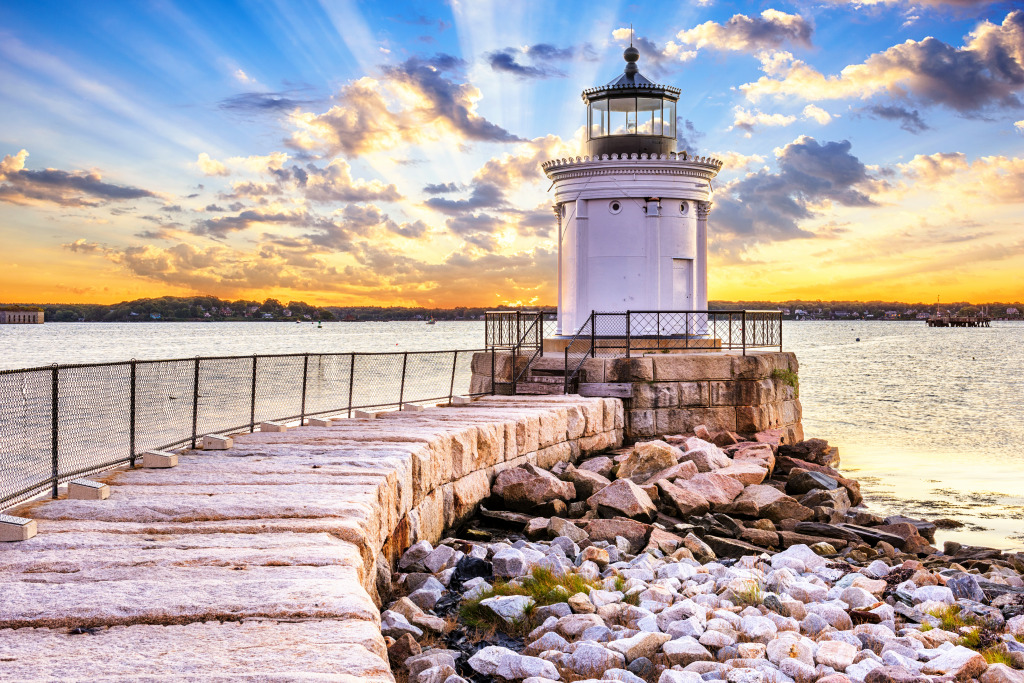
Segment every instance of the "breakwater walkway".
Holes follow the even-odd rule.
[[[166,680],[245,681],[270,680],[393,681],[378,618],[380,599],[389,586],[392,561],[410,544],[423,538],[435,543],[446,529],[471,515],[498,471],[532,461],[544,467],[622,443],[623,405],[616,399],[571,396],[487,397],[465,405],[380,414],[376,419],[342,419],[328,425],[237,436],[230,451],[184,452],[176,469],[118,469],[95,478],[111,486],[109,500],[46,500],[24,504],[11,513],[38,520],[39,535],[29,541],[0,545],[0,680],[125,681]]]

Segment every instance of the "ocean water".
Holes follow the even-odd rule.
[[[930,329],[922,322],[829,322],[784,322],[784,349],[796,353],[800,362],[800,391],[806,436],[824,438],[840,448],[843,471],[860,480],[870,509],[879,513],[956,519],[965,525],[962,529],[940,532],[939,539],[1004,548],[1024,548],[1024,322],[993,323],[992,328]],[[326,323],[321,330],[308,323],[217,323],[47,324],[39,326],[0,326],[0,369],[36,367],[57,363],[88,363],[126,360],[308,352],[372,352],[418,350],[476,349],[483,346],[483,322],[437,322],[436,326],[417,322],[365,323]]]

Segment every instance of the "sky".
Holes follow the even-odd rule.
[[[975,0],[823,0],[819,2],[661,2],[452,0],[448,2],[304,0],[98,2],[40,0],[0,3],[0,302],[112,302],[150,296],[208,294],[228,298],[300,300],[323,305],[477,306],[554,303],[557,247],[550,184],[539,167],[544,160],[580,155],[586,113],[579,92],[617,78],[633,24],[641,74],[680,89],[679,149],[723,159],[709,222],[709,297],[716,300],[837,299],[1015,301],[1024,289],[1024,3]]]

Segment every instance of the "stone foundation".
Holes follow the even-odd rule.
[[[782,430],[787,444],[803,440],[802,409],[795,388],[772,374],[777,370],[798,374],[798,362],[794,352],[748,351],[746,355],[731,351],[648,355],[629,358],[595,358],[584,361],[580,375],[581,393],[606,391],[622,396],[622,387],[603,387],[598,385],[632,385],[625,393],[632,398],[625,398],[625,441],[630,442],[666,434],[685,433],[702,424],[712,431],[725,430],[746,434],[775,429]],[[487,391],[491,386],[491,353],[477,353],[473,360],[472,392]],[[535,362],[533,368],[537,373],[554,373],[564,370],[564,356],[544,356]],[[495,356],[495,370],[500,381],[511,381],[511,364],[508,353]]]

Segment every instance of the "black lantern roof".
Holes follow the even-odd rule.
[[[639,58],[639,52],[635,47],[631,46],[624,51],[623,56],[627,63],[623,73],[612,81],[605,85],[587,89],[582,92],[582,98],[587,105],[593,100],[616,96],[625,96],[631,94],[648,97],[660,97],[677,100],[681,93],[680,89],[673,86],[657,84],[640,73],[636,63]]]

